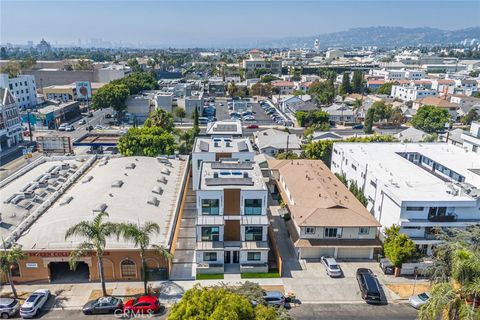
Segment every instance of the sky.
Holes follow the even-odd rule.
[[[26,44],[28,40],[37,43],[43,38],[53,44],[85,44],[93,38],[124,44],[145,44],[164,46],[200,46],[204,47],[233,44],[246,41],[297,36],[309,36],[361,27],[378,26],[427,27],[451,30],[480,26],[480,0],[461,1],[433,0],[385,0],[365,1],[361,0],[337,1],[312,0],[308,1],[268,0],[260,1],[247,0],[185,1],[181,0],[173,1],[152,0],[146,1],[112,0],[56,1],[31,0],[0,0],[0,43]]]

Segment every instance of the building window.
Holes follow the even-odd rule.
[[[217,199],[202,199],[202,214],[209,215],[219,215],[219,200]]]
[[[211,262],[212,261],[216,261],[217,259],[217,253],[215,252],[204,252],[203,255],[203,261],[207,261]]]
[[[359,229],[359,235],[368,235],[370,231],[370,228],[368,227],[362,227],[360,228]]]
[[[353,164],[351,164],[352,169],[356,171],[357,169],[357,167]]]
[[[406,211],[423,211],[424,209],[424,207],[418,207],[412,206],[414,207],[406,207]]]
[[[20,268],[18,263],[13,263],[10,267],[11,273],[13,277],[19,277],[21,276],[20,272]]]
[[[377,186],[377,185],[372,179],[370,182],[371,186],[373,186],[375,189]]]
[[[435,217],[441,216],[445,216],[446,214],[446,207],[430,207],[429,211],[428,216],[429,219]]]
[[[219,241],[219,227],[202,227],[202,233],[201,231],[202,241]]]
[[[261,253],[259,252],[248,252],[247,255],[247,260],[250,261],[260,261],[261,259]]]
[[[262,213],[262,200],[260,199],[245,199],[244,206],[244,214],[247,215],[261,215]]]
[[[306,227],[305,232],[307,234],[315,234],[315,228],[313,227]]]
[[[245,227],[245,241],[262,241],[263,235],[263,227],[253,226],[247,226],[249,227]]]
[[[337,237],[337,228],[325,228],[324,237],[328,238],[332,238]]]
[[[136,263],[129,259],[126,259],[121,262],[121,273],[122,277],[135,277],[136,275]]]

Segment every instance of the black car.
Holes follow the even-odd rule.
[[[123,303],[120,299],[113,297],[102,297],[95,300],[90,301],[85,304],[82,310],[85,315],[100,314],[104,314],[113,313],[117,310],[123,310]]]
[[[364,125],[362,124],[355,124],[357,125],[353,125],[352,128],[352,129],[356,130],[363,129],[364,127]]]
[[[381,299],[380,290],[378,282],[375,276],[371,270],[366,268],[359,268],[356,273],[356,277],[360,288],[362,298],[368,303],[375,304],[381,304]]]

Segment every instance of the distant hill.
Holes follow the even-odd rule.
[[[386,48],[425,45],[429,46],[436,45],[456,44],[464,40],[473,38],[480,39],[480,26],[465,29],[450,31],[433,28],[423,27],[419,28],[387,27],[380,26],[378,27],[355,28],[344,31],[324,34],[320,34],[316,36],[284,38],[267,41],[263,41],[256,46],[260,47],[289,48],[312,47],[315,39],[320,39],[321,48],[334,47],[340,47],[345,48],[365,46],[374,46]]]

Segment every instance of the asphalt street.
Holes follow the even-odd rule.
[[[305,304],[291,309],[290,313],[295,319],[302,320],[312,320],[316,319],[329,320],[373,320],[371,319],[379,320],[383,319],[394,320],[412,320],[417,318],[417,311],[408,305],[406,304],[370,305],[366,304],[342,304]]]
[[[413,320],[417,318],[417,311],[406,304],[392,304],[379,306],[363,304],[342,304],[306,304],[295,307],[289,311],[293,318],[300,320],[314,320],[318,319],[327,320],[369,320],[373,319],[378,320],[386,319],[391,320]],[[98,319],[128,319],[121,315],[100,315],[86,316],[79,310],[53,310],[42,314],[37,319],[67,319],[71,320]],[[153,319],[163,320],[167,318],[167,314],[163,313],[150,317]],[[148,319],[147,315],[143,317],[139,316],[131,319]]]

